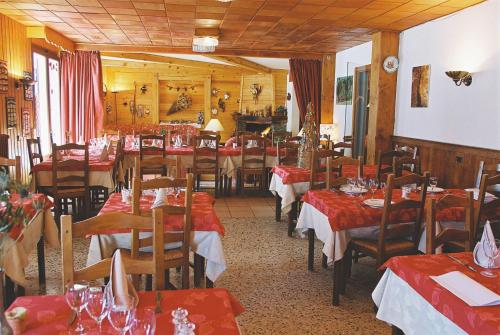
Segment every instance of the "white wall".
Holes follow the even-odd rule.
[[[487,148],[500,149],[500,0],[491,0],[447,17],[430,22],[403,32],[400,36],[399,56],[401,64],[398,74],[395,129],[395,135]],[[429,108],[411,108],[411,91],[412,67],[429,64],[431,68],[429,103]],[[473,72],[473,81],[470,87],[461,86],[457,87],[444,73],[450,70],[464,70]]]
[[[337,81],[337,78],[349,75],[354,75],[355,67],[363,66],[371,63],[372,46],[372,42],[368,42],[341,52],[337,53],[336,57],[335,78],[335,86]],[[334,122],[338,124],[339,136],[341,138],[345,135],[352,135],[352,105],[337,105],[336,102],[337,101],[336,92],[334,92]]]

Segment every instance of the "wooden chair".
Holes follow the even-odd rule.
[[[396,177],[401,177],[405,171],[409,173],[415,173],[421,175],[421,166],[420,159],[418,156],[415,158],[408,156],[395,157],[397,156],[393,157],[392,170]]]
[[[0,165],[1,167],[5,167],[7,173],[9,173],[9,168],[12,167],[15,169],[15,180],[19,182],[21,182],[21,173],[22,175],[21,166],[21,157],[16,155],[15,159],[9,159],[4,157],[0,157]]]
[[[63,200],[66,204],[66,215],[68,210],[67,201],[68,199],[72,200],[73,210],[73,214],[85,218],[89,217],[90,207],[89,166],[89,159],[88,142],[84,145],[80,145],[72,143],[62,145],[58,146],[54,144],[52,148],[52,183],[50,193],[54,200],[54,214],[57,224],[60,220],[61,212]],[[69,150],[80,150],[84,151],[84,160],[79,160],[75,159],[59,160],[59,157],[63,157],[63,152]]]
[[[326,188],[327,180],[325,179],[329,177],[326,173],[328,167],[322,162],[326,162],[328,157],[333,158],[333,150],[325,149],[321,149],[317,150],[312,150],[311,154],[310,181],[310,190],[322,189]],[[333,171],[333,168],[331,173],[339,173],[339,170]],[[326,174],[326,178],[321,178],[322,174]]]
[[[119,212],[108,213],[94,217],[78,223],[73,223],[71,216],[65,215],[61,217],[62,280],[63,288],[68,283],[82,280],[89,281],[109,277],[112,258],[106,258],[94,264],[81,269],[75,270],[73,246],[73,241],[77,238],[85,238],[91,235],[98,235],[106,231],[121,230],[130,230],[133,235],[139,235],[139,231],[152,230],[151,244],[153,245],[153,252],[151,257],[133,257],[142,246],[141,241],[132,240],[132,254],[124,253],[123,262],[127,274],[135,275],[150,274],[154,276],[156,290],[162,290],[164,286],[164,271],[165,257],[164,246],[165,240],[163,219],[164,209],[160,207],[153,210],[152,217],[148,217]]]
[[[218,151],[220,139],[220,135],[213,136],[211,135],[199,135],[194,137],[192,172],[196,182],[196,190],[199,191],[200,187],[201,175],[214,175],[215,183],[215,196],[217,197],[219,193],[219,187],[221,182],[219,164],[219,151]],[[214,143],[215,147],[208,146],[208,143]]]
[[[207,130],[200,130],[198,135],[202,135],[203,136],[205,135],[217,137],[218,135],[220,138],[219,132],[215,131]]]
[[[299,144],[296,142],[294,142],[287,140],[283,141],[279,141],[277,144],[277,159],[278,165],[291,165],[296,166],[297,164]]]
[[[141,134],[139,138],[140,140],[139,144],[140,148],[140,159],[143,160],[147,156],[160,156],[164,158],[166,157],[166,140],[164,135],[143,135]],[[143,164],[140,172],[141,180],[144,175],[158,175],[167,176],[167,171],[161,166],[151,165],[147,165]],[[160,142],[160,144],[157,143]]]
[[[333,157],[338,157],[345,156],[345,149],[351,149],[352,151],[352,143],[344,142],[339,142],[332,145],[333,155]]]
[[[435,198],[428,198],[426,205],[426,253],[431,254],[436,253],[436,248],[443,246],[446,250],[461,251],[471,251],[474,239],[473,218],[474,208],[472,192],[467,192],[466,197],[461,197],[449,194],[438,200]],[[450,227],[446,228],[441,226],[442,230],[437,234],[437,227],[441,223],[435,219],[437,212],[452,208],[462,208],[465,213],[465,221],[464,229],[459,229]]]
[[[164,233],[164,243],[171,243],[182,242],[181,247],[174,249],[168,249],[165,253],[164,269],[168,269],[182,267],[182,288],[185,289],[189,288],[189,256],[191,236],[191,215],[193,191],[193,174],[189,173],[185,179],[179,178],[161,177],[146,181],[142,181],[138,178],[134,178],[133,183],[133,214],[145,216],[149,214],[141,212],[140,205],[140,199],[142,191],[161,188],[186,188],[185,195],[184,206],[176,206],[168,205],[162,206],[163,212],[168,215],[183,215],[184,219],[184,226],[182,232],[170,232]],[[139,239],[138,231],[132,231],[132,246],[135,240],[137,245],[141,248],[149,246],[151,242],[151,238]],[[132,249],[132,257],[137,257],[138,249]]]
[[[119,139],[114,147],[115,149],[115,162],[113,168],[113,175],[115,187],[115,191],[120,193],[123,186],[123,182],[125,181],[119,179],[119,173],[124,173],[123,168],[124,152],[125,142],[125,138],[123,137],[119,137]]]
[[[494,175],[500,173],[500,163],[494,162],[496,163],[487,163],[484,161],[480,161],[479,164],[478,170],[476,176],[476,180],[475,187],[478,188],[480,187],[481,179],[483,174]]]
[[[240,194],[245,187],[245,181],[247,176],[252,176],[254,179],[254,187],[258,181],[259,183],[259,189],[263,190],[266,184],[265,180],[266,172],[265,161],[266,163],[266,140],[258,135],[244,135],[242,138],[241,161],[241,166],[238,170],[238,185],[237,189]],[[253,143],[257,143],[257,147],[248,148],[247,146],[251,141],[256,141]]]
[[[385,194],[385,200],[382,217],[380,222],[378,236],[376,240],[356,238],[351,239],[346,253],[347,257],[346,261],[349,268],[351,262],[352,250],[374,258],[376,261],[377,270],[387,259],[394,256],[416,254],[418,250],[418,244],[421,232],[426,198],[429,179],[429,174],[427,171],[424,176],[412,174],[397,178],[393,174],[389,174]],[[407,184],[415,184],[421,187],[420,195],[418,200],[406,199],[400,201],[394,204],[391,203],[393,190]],[[403,210],[412,210],[416,210],[416,217],[413,222],[407,223],[394,222],[390,217]]]
[[[408,156],[414,158],[412,159],[416,159],[418,155],[418,146],[412,147],[406,145],[400,146],[397,144],[394,146],[394,150],[397,151],[404,153]]]
[[[350,166],[356,166],[357,168],[357,176],[358,178],[363,177],[364,170],[363,165],[363,157],[361,156],[357,159],[345,156],[343,156],[332,159],[332,170],[337,171],[339,176],[343,176],[342,170],[343,166],[349,165]]]
[[[257,135],[256,133],[248,131],[237,131],[236,134],[236,144],[237,142],[238,146],[242,146],[243,138],[243,136],[253,136]]]
[[[379,151],[378,153],[377,162],[376,177],[379,182],[385,181],[388,174],[395,172],[393,167],[394,157],[401,158],[399,157],[408,156],[408,153],[401,151],[394,150],[386,152]]]
[[[135,176],[134,177],[140,180],[142,179],[139,172],[142,166],[156,166],[166,171],[166,176],[178,178],[182,178],[182,171],[181,160],[180,156],[176,156],[176,158],[163,157],[159,156],[154,156],[142,159],[136,157],[134,165]],[[175,171],[175,173],[172,172]]]
[[[292,137],[292,133],[287,131],[272,131],[271,134],[271,140],[272,146],[274,146],[278,144],[280,142],[286,141],[288,138]]]
[[[481,229],[481,220],[487,217],[490,221],[492,230],[496,236],[500,236],[500,198],[498,197],[492,200],[485,202],[486,194],[490,189],[497,189],[500,185],[500,173],[491,176],[487,174],[483,174],[481,180],[474,216],[474,222],[473,224],[475,241],[479,239],[482,232]]]

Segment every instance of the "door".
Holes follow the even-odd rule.
[[[353,118],[353,123],[352,127],[353,131],[353,157],[363,156],[366,160],[365,149],[365,140],[368,129],[369,106],[370,90],[369,92],[370,82],[370,65],[355,68],[354,89]]]

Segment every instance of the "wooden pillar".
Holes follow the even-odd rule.
[[[395,110],[395,104],[397,77],[397,72],[393,73],[387,73],[383,68],[383,62],[387,56],[398,56],[399,42],[399,33],[391,32],[379,32],[372,35],[372,58],[370,84],[370,105],[368,129],[367,140],[367,158],[368,164],[374,164],[379,150],[386,151],[391,150],[392,146],[391,139],[394,130]]]
[[[321,104],[321,123],[325,124],[329,124],[333,123],[334,103],[334,94],[335,74],[336,54],[328,54],[323,56],[322,63],[322,81]]]

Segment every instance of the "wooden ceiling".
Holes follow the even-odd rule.
[[[237,0],[227,3],[210,0],[0,0],[0,12],[5,14],[26,25],[47,25],[76,42],[78,48],[113,51],[190,52],[195,27],[220,27],[221,33],[218,53],[230,55],[251,55],[284,57],[299,54],[320,54],[340,51],[370,40],[371,33],[381,30],[400,31],[484,1],[480,0]]]

